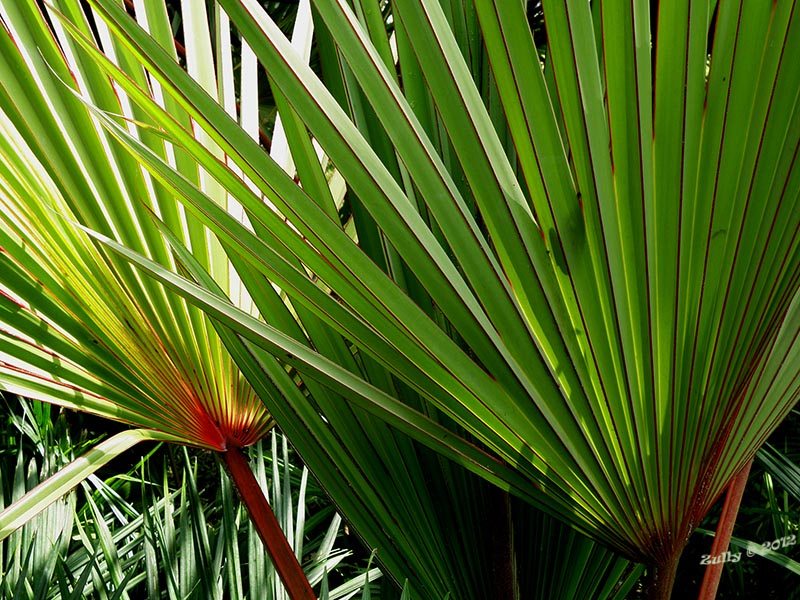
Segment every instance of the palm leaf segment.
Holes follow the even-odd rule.
[[[272,424],[268,412],[238,371],[204,314],[140,276],[119,259],[99,251],[74,225],[75,221],[112,235],[138,251],[169,264],[171,259],[163,238],[153,225],[152,211],[171,226],[228,293],[237,294],[237,278],[218,242],[184,212],[87,113],[67,82],[109,111],[137,119],[134,109],[116,94],[109,80],[92,64],[71,53],[65,38],[57,39],[39,15],[35,3],[3,3],[2,18],[8,30],[1,37],[2,101],[0,155],[0,293],[0,381],[6,389],[168,434],[186,443],[215,450],[248,445],[260,439]],[[231,206],[224,191],[176,151],[168,155],[161,140],[131,120],[130,133],[160,148],[163,157],[224,206]],[[199,65],[211,48],[210,40],[193,38],[188,59],[213,92],[231,100],[230,80],[218,90]],[[147,12],[153,31],[171,36],[165,10]],[[89,26],[76,6],[65,7],[86,32]],[[250,311],[247,299],[242,293],[239,306]],[[123,52],[118,53],[120,63],[131,65]],[[175,116],[181,113],[167,101],[167,107]]]

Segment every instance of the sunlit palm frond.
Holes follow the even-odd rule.
[[[152,223],[151,211],[173,227],[177,234],[244,310],[252,309],[218,242],[200,225],[186,217],[181,207],[151,180],[82,107],[70,86],[110,111],[130,118],[128,131],[159,151],[161,156],[222,205],[232,209],[236,203],[202,171],[150,131],[129,102],[94,65],[76,55],[56,19],[54,33],[47,29],[35,3],[9,3],[3,10],[3,56],[2,173],[0,180],[0,239],[2,267],[2,378],[5,388],[176,436],[187,443],[219,450],[230,444],[245,446],[261,438],[272,423],[267,412],[239,372],[203,315],[98,249],[75,229],[75,221],[109,234],[155,259],[170,262],[169,250]],[[232,74],[216,78],[205,10],[186,10],[183,25],[187,29],[186,58],[195,77],[235,111]],[[146,10],[148,26],[167,43],[173,40],[163,5]],[[76,6],[67,4],[64,8],[86,32],[91,25]],[[108,51],[142,78],[121,48],[114,48],[107,35]],[[164,105],[179,119],[180,111],[167,100]],[[230,45],[215,44],[220,52],[231,51]],[[191,32],[191,27],[206,31],[205,38]],[[106,30],[100,21],[96,23],[101,38]]]
[[[394,572],[430,595],[480,596],[498,582],[466,574],[484,549],[452,550],[443,543],[448,533],[479,522],[478,515],[508,504],[461,472],[439,502],[423,483],[430,474],[453,474],[406,435],[496,484],[544,508],[627,556],[665,569],[661,594],[686,540],[707,510],[800,396],[800,169],[796,168],[800,136],[800,17],[794,3],[698,2],[644,3],[543,1],[547,46],[537,49],[521,2],[402,0],[391,2],[316,0],[322,80],[254,0],[222,0],[220,4],[263,64],[280,111],[300,184],[261,148],[163,47],[110,0],[92,1],[136,70],[117,62],[80,27],[69,28],[77,53],[113,79],[155,131],[243,204],[250,227],[224,209],[202,181],[182,173],[158,145],[139,138],[98,99],[84,95],[91,112],[190,213],[213,231],[235,262],[264,321],[236,308],[212,277],[217,274],[189,238],[191,254],[179,248],[181,227],[162,218],[188,280],[176,275],[168,255],[149,262],[136,245],[87,220],[96,237],[207,312],[243,371],[326,488]],[[314,146],[319,145],[345,182],[357,240],[342,226]],[[458,490],[471,490],[477,503],[460,511]],[[165,109],[150,90],[161,89],[176,110]]]

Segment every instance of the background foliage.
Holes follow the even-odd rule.
[[[11,599],[34,598],[269,598],[277,600],[287,597],[219,461],[211,454],[155,444],[138,456],[121,458],[85,481],[77,490],[51,506],[0,545],[0,597]],[[330,600],[361,596],[367,570],[356,567],[350,551],[338,547],[345,540],[341,519],[305,470],[291,463],[285,438],[272,436],[271,449],[260,444],[253,449],[251,463],[302,560],[314,588],[327,585]],[[107,435],[107,424],[37,402],[8,397],[4,412],[0,461],[3,494],[0,505],[8,504],[96,440],[90,439],[94,430]],[[374,568],[368,572],[373,585],[381,576]],[[376,587],[373,597],[381,597]]]

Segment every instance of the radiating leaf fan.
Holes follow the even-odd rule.
[[[658,567],[652,594],[668,595],[680,551],[703,515],[800,396],[800,69],[800,18],[793,2],[661,2],[654,14],[648,2],[543,1],[547,45],[536,49],[522,2],[407,0],[315,0],[321,79],[255,0],[221,0],[219,4],[253,49],[269,77],[300,185],[231,118],[214,91],[189,75],[162,46],[111,0],[91,0],[113,40],[100,51],[85,27],[69,27],[75,54],[112,79],[135,117],[154,129],[136,128],[101,98],[85,95],[94,120],[128,148],[159,184],[216,235],[240,274],[264,321],[236,308],[195,239],[181,238],[181,220],[161,214],[183,277],[164,253],[148,261],[135,242],[87,218],[96,238],[208,313],[229,351],[312,470],[396,577],[407,577],[428,596],[480,597],[503,580],[502,568],[479,582],[467,574],[485,549],[453,550],[443,541],[491,515],[505,523],[509,501],[410,442],[409,437],[560,518],[626,556]],[[345,182],[357,242],[341,222],[317,148]],[[219,204],[218,185],[243,205],[248,224]],[[181,171],[181,156],[198,162],[202,177]],[[519,520],[509,516],[508,538],[522,535]],[[435,496],[419,482],[445,481]],[[466,489],[477,503],[460,507]],[[114,47],[131,63],[114,59]]]

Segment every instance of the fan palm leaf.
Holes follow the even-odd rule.
[[[223,452],[235,480],[265,542],[276,541],[285,557],[276,566],[282,577],[296,576],[290,587],[311,598],[311,590],[239,448],[258,442],[274,422],[252,388],[247,384],[205,315],[76,233],[75,222],[109,234],[154,259],[170,262],[169,248],[151,219],[152,212],[171,225],[203,266],[244,311],[253,310],[233,268],[217,240],[199,222],[186,218],[185,212],[89,115],[67,82],[89,95],[97,105],[135,121],[137,112],[97,67],[74,53],[57,19],[50,22],[37,2],[3,3],[0,13],[4,26],[0,67],[3,72],[0,159],[0,240],[2,324],[0,328],[0,384],[7,390],[135,425],[141,429],[120,433],[98,446],[5,510],[0,517],[2,538],[102,465],[140,440],[165,440]],[[230,39],[212,45],[205,9],[198,5],[183,12],[188,70],[235,113]],[[178,149],[165,146],[158,137],[132,123],[130,133],[159,149],[162,157],[223,206],[235,211],[235,201]],[[172,48],[173,39],[165,6],[151,5],[140,13],[156,36]],[[67,3],[62,7],[82,32],[108,35],[101,23],[89,21],[78,3]],[[217,80],[211,48],[228,53],[228,68]],[[119,47],[113,55],[142,81],[143,74]],[[180,119],[180,111],[167,99],[164,106]]]
[[[336,436],[317,436],[326,446],[316,446],[317,454],[308,454],[308,441],[304,442],[304,453],[324,476],[328,489],[332,491],[338,504],[346,508],[350,518],[373,545],[380,547],[380,557],[399,581],[411,575],[415,586],[425,596],[444,595],[448,588],[466,597],[484,594],[479,590],[492,588],[493,580],[475,566],[488,559],[499,562],[491,556],[495,545],[485,544],[476,547],[473,532],[475,519],[481,520],[484,511],[478,507],[496,504],[497,493],[488,493],[485,485],[440,461],[434,456],[419,456],[403,434],[399,434],[370,417],[368,413],[376,411],[385,418],[386,410],[367,402],[367,413],[359,410],[346,411],[326,409],[331,422],[337,425]],[[5,116],[13,122],[10,139],[24,138],[25,144],[9,148],[5,156],[9,163],[20,162],[24,172],[52,174],[53,181],[70,180],[73,176],[70,166],[70,153],[77,153],[76,159],[79,163],[83,147],[73,141],[72,135],[66,136],[63,152],[53,155],[46,151],[46,138],[35,134],[26,124],[50,117],[62,123],[62,128],[75,135],[94,122],[76,110],[78,117],[74,124],[71,116],[53,106],[55,99],[71,107],[75,97],[67,90],[70,86],[97,104],[96,96],[108,87],[108,81],[99,76],[96,80],[101,91],[94,90],[91,82],[72,74],[78,64],[91,69],[91,64],[73,47],[61,28],[59,19],[66,16],[79,17],[75,25],[65,21],[64,26],[83,38],[90,35],[80,14],[72,3],[67,2],[59,6],[64,14],[49,13],[54,25],[59,49],[70,49],[65,70],[59,74],[61,55],[52,55],[45,65],[36,62],[14,65],[8,71]],[[60,375],[55,366],[64,363],[64,345],[58,345],[55,340],[39,337],[27,339],[15,323],[16,316],[36,311],[39,303],[49,307],[40,296],[32,293],[30,288],[16,284],[14,296],[10,290],[15,279],[8,275],[8,294],[12,301],[5,328],[14,332],[6,338],[26,342],[21,349],[7,353],[4,386],[33,395],[55,399],[85,410],[109,410],[120,418],[119,407],[114,405],[117,398],[108,387],[110,369],[103,370],[98,367],[87,368],[69,380],[73,386],[78,380],[86,389],[89,380],[97,388],[95,396],[88,397],[87,389],[76,390],[68,385],[59,388],[60,379],[52,382],[52,373]],[[232,254],[231,259],[237,263],[237,269],[248,283],[260,310],[267,315],[270,322],[277,322],[296,340],[313,339],[314,348],[346,364],[352,372],[365,373],[361,369],[368,369],[367,378],[374,383],[381,382],[388,391],[393,389],[389,375],[380,365],[364,363],[366,356],[354,356],[348,339],[329,329],[325,323],[315,318],[314,312],[299,304],[290,307],[247,262]],[[318,151],[307,137],[302,137],[303,126],[299,116],[292,113],[280,95],[276,94],[275,99],[282,106],[280,119],[288,135],[281,139],[279,127],[274,132],[271,155],[280,166],[291,174],[294,164],[299,174],[303,172],[303,188],[313,194],[315,201],[329,217],[338,219],[336,204],[326,176],[320,169]],[[383,398],[391,403],[397,414],[392,422],[403,430],[416,435],[416,430],[421,427],[429,444],[433,442],[438,450],[501,484],[508,479],[517,479],[520,489],[528,483],[513,471],[471,444],[453,437],[447,429],[385,394]],[[539,574],[564,573],[552,579],[569,578],[570,569],[589,567],[592,575],[583,581],[579,590],[565,591],[565,597],[579,596],[589,590],[603,590],[602,597],[609,596],[630,587],[638,576],[639,569],[627,567],[627,562],[580,536],[573,536],[571,546],[583,556],[580,562],[556,563]],[[101,120],[108,112],[127,115],[129,132],[133,131],[137,140],[156,153],[160,161],[179,174],[190,190],[212,197],[213,182],[207,179],[202,184],[196,174],[198,170],[176,144],[164,144],[164,135],[148,124],[148,117],[135,102],[126,112],[126,94],[118,87],[110,109],[96,117]],[[119,198],[110,197],[104,200],[110,211],[126,208],[144,219],[135,225],[150,234],[150,215],[156,215],[161,221],[177,252],[185,244],[195,250],[203,245],[192,246],[192,239],[186,244],[186,229],[191,222],[191,216],[184,217],[178,207],[178,218],[170,220],[170,216],[153,203],[151,197],[145,196],[143,201],[133,200],[126,204]],[[64,228],[66,235],[75,237],[78,248],[88,248],[87,252],[96,252],[95,248],[75,232],[73,224],[82,223],[98,231],[106,231],[135,249],[137,241],[124,239],[128,227],[125,216],[121,217],[120,232],[82,217],[70,208],[49,200],[53,208],[45,212],[45,223]],[[291,375],[278,365],[271,373],[272,379],[267,381],[255,375],[259,394],[273,399],[290,396],[308,419],[319,419],[319,415],[299,391]],[[242,110],[241,120],[249,138],[264,137],[263,132],[256,132],[253,118],[254,96],[256,77],[254,55],[248,54],[246,44],[242,49],[242,90],[240,98]],[[214,145],[196,129],[187,128],[187,120],[181,118],[180,102],[159,95],[160,85],[154,81],[149,81],[145,98],[167,108],[167,113],[181,121],[181,130],[187,132],[217,159],[221,157]],[[23,19],[15,21],[18,31],[9,26],[13,47],[9,45],[8,59],[13,61],[18,50],[24,57],[29,27],[43,35],[48,32],[36,10],[30,6]],[[27,189],[12,178],[6,182],[11,191],[9,203],[17,212],[34,211],[40,203],[39,197],[50,198],[51,190]],[[27,79],[24,68],[31,69],[31,65],[41,67],[40,71],[33,71],[32,79],[40,78],[38,89],[30,91],[41,93],[41,110],[22,111],[12,100]],[[101,25],[95,24],[97,34],[109,56],[113,55],[115,64],[126,66],[128,75],[141,86],[137,69],[131,66],[136,61],[120,59],[125,55],[124,44],[114,45]],[[304,284],[308,294],[317,289],[315,297],[331,311],[338,305],[326,288],[318,289],[318,284],[308,279],[305,272],[299,273],[290,269],[285,272],[292,277],[293,285]],[[170,62],[175,62],[162,20],[152,18],[151,13],[155,8],[150,6],[136,13],[140,20],[146,23],[162,48],[170,48]],[[558,526],[547,527],[548,519],[540,515],[529,522],[538,524],[534,530],[543,537],[526,537],[527,541],[547,545],[562,532]],[[340,405],[344,397],[326,392],[311,380],[304,380],[305,393],[313,392],[314,402],[336,403]],[[296,21],[294,38],[300,42],[310,34],[308,5],[304,4]],[[369,399],[375,391],[358,378],[349,377],[348,383]],[[48,499],[39,493],[37,501],[28,505],[20,518],[20,522],[42,507]],[[363,438],[366,433],[372,438],[371,446],[354,453],[348,450],[354,439]],[[183,261],[205,275],[209,267],[208,260],[189,257]],[[79,346],[71,350],[75,364],[94,366],[90,358],[82,355],[83,347]],[[216,42],[226,49],[230,44],[224,39],[224,13],[217,13],[220,20],[215,23],[220,36]],[[226,291],[226,279],[217,275],[206,282],[215,288],[221,283],[224,293],[237,292],[233,285]],[[63,258],[63,273],[69,273],[75,263],[86,259],[83,255]],[[453,488],[461,490],[462,495],[475,498],[473,507],[464,507],[458,497],[452,495]],[[454,535],[464,539],[462,550],[451,552],[452,545],[442,543]],[[366,216],[361,213],[358,226],[362,244],[367,245]],[[71,328],[71,320],[59,314],[50,318],[60,328]],[[230,64],[231,57],[224,52],[216,54],[223,73],[229,73],[224,66]],[[26,233],[36,238],[47,234],[47,228],[40,232],[34,223]],[[527,581],[522,586],[540,587],[542,583],[540,575]],[[24,256],[23,251],[16,246],[8,246],[10,256]],[[146,305],[136,308],[144,312],[154,310],[147,304],[149,297],[143,296]],[[15,4],[6,9],[10,15],[17,15],[18,8]],[[113,258],[100,252],[101,261],[109,261],[116,264]],[[141,281],[133,274],[136,285],[148,286],[148,280]],[[384,478],[388,468],[396,475],[389,481]],[[527,515],[527,508],[515,508],[515,514]],[[152,187],[157,193],[161,190],[157,176]],[[432,480],[437,481],[436,490],[426,491]],[[147,288],[158,301],[160,290]],[[34,360],[35,353],[39,353],[51,360]],[[171,265],[171,257],[161,254],[160,259]],[[58,490],[65,490],[72,482],[62,482]],[[142,415],[132,415],[127,420],[136,422]],[[131,275],[123,266],[119,276]],[[154,239],[156,250],[162,250],[161,243]],[[103,273],[106,267],[101,263],[96,272]],[[219,96],[214,95],[213,104],[219,106]],[[42,369],[36,374],[32,367],[34,363]],[[359,497],[352,493],[353,489],[363,490]],[[85,308],[80,300],[76,300],[77,309]],[[341,381],[328,379],[341,389]],[[406,391],[406,398],[412,398],[413,393],[410,389]],[[87,287],[96,289],[90,277]],[[113,140],[109,137],[106,141],[113,150]],[[498,469],[505,475],[499,477],[493,472]],[[243,184],[242,180],[234,177],[234,184]],[[237,206],[228,198],[228,208]],[[296,432],[301,440],[306,431]],[[526,554],[530,550],[521,546],[520,551]],[[307,61],[309,49],[305,46],[304,53]],[[217,196],[215,205],[224,205]],[[500,547],[509,540],[499,539]],[[256,220],[252,225],[259,229],[260,223]],[[377,249],[380,253],[381,242],[378,237]],[[293,260],[294,269],[302,263]],[[277,404],[281,410],[285,410],[286,404]],[[156,251],[147,250],[155,259]],[[292,420],[287,418],[287,424],[294,427]],[[198,81],[198,75],[194,73],[193,83]],[[90,176],[86,181],[90,186],[93,181]],[[431,551],[439,551],[439,559]],[[353,331],[365,331],[362,326]],[[229,112],[230,104],[223,101]],[[275,381],[282,385],[276,390]],[[48,98],[51,93],[57,95],[52,99]],[[73,197],[65,193],[67,201]],[[28,261],[35,266],[39,261]],[[419,574],[408,570],[419,569]],[[103,461],[110,457],[104,453]],[[294,352],[304,352],[302,347]],[[355,326],[358,320],[350,320]],[[501,498],[501,504],[508,503]]]
[[[800,396],[800,170],[795,166],[800,140],[799,16],[794,3],[698,2],[649,3],[544,1],[547,44],[541,60],[521,3],[397,1],[385,10],[375,1],[316,0],[324,81],[318,77],[256,2],[245,0],[219,2],[266,68],[284,122],[300,187],[154,39],[110,1],[93,2],[120,46],[147,69],[147,81],[107,59],[78,27],[70,30],[77,44],[120,86],[157,131],[243,204],[251,229],[164,157],[162,148],[140,139],[90,95],[93,113],[186,208],[216,234],[242,276],[266,323],[235,307],[200,260],[181,250],[175,227],[162,218],[187,279],[174,275],[171,260],[151,262],[89,221],[99,239],[210,314],[226,346],[310,466],[371,543],[388,547],[385,562],[433,597],[466,584],[456,576],[459,553],[417,544],[442,532],[446,516],[420,511],[431,504],[414,475],[435,463],[381,420],[511,492],[535,503],[629,557],[657,567],[654,594],[667,594],[679,552],[700,519]],[[346,182],[359,244],[342,227],[314,154],[313,137]],[[149,91],[154,84],[180,108],[176,116],[162,107]],[[397,481],[375,483],[375,475],[389,472]],[[417,498],[397,490],[408,480]]]
[[[2,229],[4,356],[2,371],[6,385],[24,393],[184,438],[190,444],[220,451],[230,443],[245,446],[262,437],[271,423],[268,413],[242,377],[202,314],[143,279],[75,233],[71,220],[111,233],[150,257],[169,260],[166,244],[152,225],[146,206],[177,227],[183,241],[191,245],[224,288],[231,292],[236,280],[219,245],[199,226],[183,218],[176,202],[157,189],[131,158],[109,143],[108,137],[89,116],[74,112],[78,102],[58,79],[78,81],[91,88],[95,101],[120,114],[130,113],[98,71],[62,50],[57,39],[46,29],[24,26],[24,19],[36,18],[35,8],[21,4],[5,7],[3,19],[22,47],[40,49],[26,54],[13,50],[14,38],[3,36],[6,110],[2,116]],[[199,183],[205,176],[195,169],[189,176],[223,203],[226,195],[212,185]],[[25,80],[11,73],[29,73],[33,78]],[[58,117],[71,109],[70,119]]]

